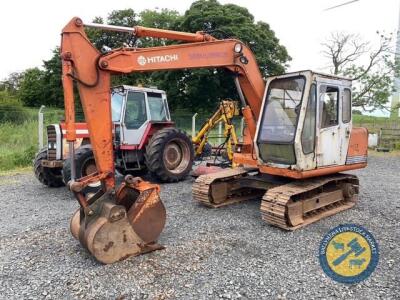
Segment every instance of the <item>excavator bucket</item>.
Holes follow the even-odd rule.
[[[105,192],[100,191],[90,198],[88,207],[77,210],[71,220],[70,227],[72,235],[100,262],[107,264],[122,260],[130,256],[134,256],[165,248],[156,242],[165,225],[166,219],[166,210],[159,196],[159,186],[143,181],[141,178],[128,175],[115,193],[111,192]]]

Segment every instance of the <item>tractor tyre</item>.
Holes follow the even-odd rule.
[[[76,179],[84,177],[93,173],[97,171],[94,156],[92,149],[90,145],[86,145],[78,148],[75,152]],[[66,185],[71,179],[71,162],[70,157],[64,161],[62,173],[63,180]],[[84,188],[83,192],[84,194],[97,192],[101,187],[101,182],[99,181],[88,186]]]
[[[146,148],[146,153],[145,158],[147,167],[150,173],[162,182],[176,182],[184,179],[189,173],[191,171],[194,157],[194,151],[192,141],[185,132],[176,128],[170,127],[158,131],[152,136]]]
[[[53,168],[43,167],[41,163],[43,159],[44,160],[47,159],[47,148],[42,148],[36,155],[34,161],[34,169],[35,177],[43,184],[49,187],[59,187],[64,186],[64,183],[62,179],[62,175],[61,168]]]

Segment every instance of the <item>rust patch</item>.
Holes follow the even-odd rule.
[[[115,244],[111,241],[107,243],[104,248],[103,251],[106,252]]]
[[[124,256],[119,259],[118,261],[122,261],[126,259],[132,255],[130,254],[128,254]]]
[[[143,213],[144,213],[145,209],[148,209],[154,206],[160,201],[160,197],[155,189],[147,191],[146,191],[140,194],[138,198],[137,203],[141,202],[143,205],[139,211],[138,211],[136,216],[134,217],[133,222],[140,218]]]

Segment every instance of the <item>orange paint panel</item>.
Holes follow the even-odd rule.
[[[153,71],[198,68],[225,68],[239,75],[239,81],[244,94],[256,120],[259,114],[265,87],[265,83],[260,72],[254,55],[251,50],[239,41],[232,39],[225,40],[216,40],[204,42],[189,43],[156,47],[114,50],[100,59],[99,64],[102,69],[114,73],[150,72]],[[234,53],[234,47],[239,42],[243,47],[242,54]],[[247,63],[242,63],[240,58],[243,56],[247,59]]]
[[[367,156],[368,150],[368,131],[366,128],[358,127],[353,127],[350,136],[349,147],[347,155],[347,157],[360,156]]]
[[[367,163],[360,163],[358,164],[347,165],[337,166],[325,167],[307,171],[302,171],[273,167],[262,165],[259,166],[260,172],[263,173],[297,179],[301,179],[321,176],[325,175],[334,174],[340,172],[358,169],[367,167]]]
[[[164,38],[172,40],[177,40],[191,42],[200,42],[204,41],[217,40],[208,34],[205,34],[201,32],[193,33],[181,32],[161,29],[155,28],[150,28],[139,26],[134,26],[136,37],[147,37]]]
[[[62,34],[61,53],[63,61],[63,65],[67,65],[68,61],[73,67],[73,71],[63,66],[63,79],[69,78],[66,86],[64,83],[64,98],[66,113],[66,121],[67,133],[72,128],[75,135],[75,120],[72,116],[74,104],[73,94],[71,90],[72,86],[68,82],[72,80],[72,76],[77,76],[79,80],[78,88],[86,120],[98,172],[104,174],[114,173],[114,165],[112,135],[111,104],[110,93],[110,74],[97,69],[97,61],[100,54],[97,50],[87,38],[81,22],[77,18],[73,18],[64,29]],[[112,188],[116,185],[114,176],[104,176],[107,188]]]
[[[246,166],[257,167],[257,159],[255,159],[255,154],[253,155],[249,153],[234,153],[234,156],[233,161],[235,165],[241,165]]]

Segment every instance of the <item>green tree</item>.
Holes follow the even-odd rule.
[[[254,18],[246,8],[230,4],[223,5],[215,0],[207,1],[201,0],[193,3],[183,16],[179,16],[178,12],[165,9],[159,10],[145,10],[137,15],[133,10],[115,11],[108,16],[106,23],[114,25],[133,26],[138,25],[157,28],[178,30],[188,32],[194,32],[204,30],[218,38],[236,37],[246,43],[254,52],[261,71],[264,76],[283,73],[290,58],[285,48],[280,44],[278,39],[267,23],[263,22],[254,23]],[[218,101],[223,98],[238,98],[231,74],[223,69],[204,69],[198,70],[163,71],[148,73],[139,73],[113,77],[113,84],[141,84],[145,86],[151,85],[156,86],[167,91],[171,109],[183,108],[195,111],[201,109],[207,111],[212,110]],[[89,36],[99,50],[104,46],[115,48],[124,45],[143,47],[152,47],[175,43],[174,41],[167,41],[163,39],[145,38],[134,40],[127,34],[104,32],[90,28]],[[95,22],[103,23],[102,18],[95,18]]]
[[[6,91],[10,94],[12,95],[16,95],[21,81],[22,80],[23,74],[22,72],[14,72],[10,74],[9,75],[4,81],[0,82],[0,90],[2,91]]]
[[[61,80],[62,72],[62,67],[61,63],[60,50],[58,46],[57,48],[53,50],[53,54],[52,58],[46,61],[43,61],[44,75],[43,73],[44,87],[44,92],[42,100],[44,104],[50,106],[63,107],[63,101],[62,78]]]
[[[45,84],[44,75],[46,73],[38,68],[33,68],[31,69],[27,69],[23,74],[18,91],[18,94],[22,102],[27,106],[40,106],[45,100],[44,96],[46,83]]]
[[[205,31],[218,38],[236,38],[247,44],[255,54],[261,73],[265,76],[283,73],[290,58],[285,47],[280,44],[278,39],[267,23],[263,22],[254,23],[254,18],[246,8],[232,4],[221,4],[215,0],[201,0],[194,2],[174,28],[175,29],[188,32]],[[213,109],[218,101],[224,98],[238,98],[231,74],[223,69],[206,69],[202,70],[187,70],[177,71],[175,75],[168,74],[164,76],[165,80],[161,80],[159,85],[169,93],[169,97],[172,108],[190,108],[193,112],[201,109],[207,111]],[[171,88],[174,84],[178,87]]]
[[[59,48],[56,48],[53,52],[53,56],[48,60],[43,61],[42,69],[37,68],[29,69],[22,73],[17,88],[17,94],[23,103],[27,106],[34,106],[38,107],[42,105],[58,107],[63,107],[63,94],[61,76],[61,61]]]
[[[147,10],[137,13],[133,9],[117,10],[111,12],[105,20],[97,16],[92,22],[131,27],[137,25],[190,32],[204,30],[218,38],[236,37],[246,43],[254,52],[261,71],[264,76],[283,73],[290,58],[285,48],[280,44],[278,39],[267,23],[261,22],[254,22],[254,18],[246,8],[231,4],[222,5],[216,0],[200,0],[193,3],[183,16],[176,11],[167,9],[155,10]],[[171,109],[183,108],[195,111],[201,109],[205,111],[211,110],[221,98],[238,98],[236,92],[231,74],[223,69],[203,69],[195,70],[165,71],[113,76],[112,85],[122,84],[152,86],[156,86],[167,91]],[[43,71],[39,69],[28,70],[21,81],[20,95],[26,105],[38,105],[63,106],[61,78],[61,65],[59,49],[55,49],[51,59],[43,62]],[[105,53],[111,49],[122,47],[153,47],[176,43],[176,41],[168,41],[164,39],[144,38],[137,39],[130,34],[125,33],[104,31],[92,28],[86,30],[89,38],[97,49]]]
[[[147,9],[139,13],[140,19],[140,25],[142,26],[155,28],[166,29],[172,29],[175,25],[177,21],[181,18],[181,16],[178,11],[174,10],[164,9],[159,10],[151,10]]]
[[[87,28],[86,32],[89,38],[93,43],[97,49],[103,52],[108,51],[105,49],[112,49],[121,47],[125,45],[129,46],[133,46],[133,37],[128,33],[105,31],[99,29],[91,28]],[[107,18],[105,23],[111,25],[121,26],[128,27],[132,27],[138,25],[138,17],[133,9],[126,9],[122,10],[115,10],[110,13]],[[92,23],[104,24],[104,20],[100,17],[95,17]]]
[[[180,16],[177,11],[165,9],[157,10],[145,10],[138,14],[132,9],[126,9],[124,10],[117,10],[110,13],[105,21],[100,17],[94,18],[93,22],[96,23],[130,27],[138,25],[157,28],[170,29]],[[137,39],[130,34],[126,33],[110,32],[92,28],[86,30],[89,38],[92,41],[96,48],[104,53],[109,50],[125,46],[132,47],[152,47],[165,45],[166,41],[161,39],[145,38]],[[118,75],[112,77],[112,85],[118,85],[122,84],[133,85],[153,86],[158,85],[159,76],[154,72],[152,73],[137,73]]]

